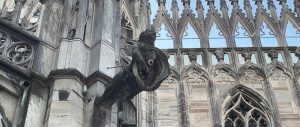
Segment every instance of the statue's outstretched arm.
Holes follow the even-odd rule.
[[[144,69],[145,72],[148,68],[147,69],[147,65],[142,55],[141,50],[138,44],[139,43],[133,43],[132,49],[133,47],[132,52],[133,53],[132,58],[133,62],[135,62],[142,68],[140,69]]]

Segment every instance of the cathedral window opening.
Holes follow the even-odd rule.
[[[270,127],[271,125],[266,114],[267,114],[262,108],[261,104],[257,101],[249,96],[246,95],[240,92],[237,93],[237,94],[233,96],[233,97],[228,104],[226,108],[225,117],[224,123],[225,127]]]
[[[291,53],[292,62],[295,63],[297,63],[299,60],[299,58],[297,57],[295,53]]]
[[[196,63],[200,65],[203,65],[202,56],[203,55],[197,55],[197,59]]]
[[[214,23],[211,28],[210,34],[209,37],[209,47],[212,48],[222,48],[227,47],[226,41],[224,36],[222,32],[221,32],[219,28],[216,24],[217,23]]]
[[[174,48],[173,40],[170,33],[169,32],[167,27],[165,27],[164,23],[159,29],[157,33],[157,37],[155,43],[155,47],[156,47],[160,49],[170,49]]]
[[[219,63],[216,56],[215,57],[214,53],[211,54],[211,59],[212,65],[215,65]],[[230,64],[230,60],[229,55],[230,54],[226,53],[224,55],[224,63],[226,64]]]
[[[198,36],[193,28],[190,24],[189,22],[185,29],[185,33],[184,31],[182,41],[183,48],[200,48],[200,40]]]
[[[239,53],[238,56],[239,64],[243,64],[246,63],[245,59],[241,56],[243,55]],[[257,54],[252,54],[251,58],[251,62],[255,64],[257,64],[256,55]]]
[[[268,25],[264,24],[266,23],[264,21],[262,25],[261,24],[261,29],[260,33],[261,43],[262,47],[278,47],[278,43],[277,39],[274,35],[274,34],[271,29],[270,29]]]
[[[235,35],[235,39],[236,47],[253,47],[251,38],[250,38],[248,33],[246,31],[244,27],[239,23],[238,23],[236,27]]]
[[[175,66],[176,65],[175,60],[175,55],[171,54],[169,57],[168,61],[170,65],[171,66]]]
[[[188,55],[183,55],[183,60],[184,58],[183,62],[184,60],[184,65],[190,65],[191,62]]]
[[[286,28],[286,34],[285,34],[288,47],[289,46],[300,46],[300,31],[289,21]]]

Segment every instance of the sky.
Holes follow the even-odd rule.
[[[193,29],[189,24],[183,36],[183,48],[199,48],[201,43],[194,43],[196,42],[200,42],[196,33]],[[264,23],[262,27],[261,37],[262,45],[266,47],[273,47],[278,46],[277,40],[265,23]],[[213,24],[209,38],[210,38],[210,47],[226,47],[225,39],[219,35],[223,33],[218,29],[216,24]],[[164,25],[163,25],[160,32],[159,31],[157,40],[160,40],[155,45],[163,49],[168,48],[173,48],[173,43],[169,34]],[[249,39],[247,33],[239,23],[236,33],[236,43],[238,47],[251,47],[252,45],[250,37]],[[292,27],[294,26],[289,22],[286,35],[289,46],[300,46],[300,35],[298,30]],[[151,19],[153,19],[158,9],[157,0],[150,0],[151,6]],[[278,17],[280,16],[281,6],[277,0],[273,0],[275,5]],[[191,0],[190,7],[196,15],[196,0]],[[172,0],[166,0],[166,8],[171,15],[171,8]],[[181,0],[176,0],[179,7],[179,14],[180,16],[183,9],[183,5]],[[206,16],[208,8],[206,0],[202,0],[202,4],[204,8],[204,13]],[[254,0],[249,0],[253,11],[253,15],[255,15],[256,7]],[[232,6],[230,1],[226,0],[228,8],[229,8],[228,12],[230,17],[232,10]],[[293,11],[294,9],[293,0],[288,0],[287,4]],[[220,11],[220,0],[215,0],[215,7]],[[242,0],[238,0],[241,1],[238,3],[240,7],[244,12],[244,5]],[[264,6],[269,12],[267,2],[267,0],[263,0],[262,2]]]

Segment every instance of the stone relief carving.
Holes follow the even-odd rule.
[[[77,24],[79,9],[79,2],[80,4],[79,0],[77,0],[75,4],[72,8],[71,15],[72,15],[71,22],[70,27],[69,25],[69,30],[68,37],[69,39],[73,39],[76,33]]]
[[[11,36],[11,34],[0,31],[0,55],[3,59],[1,60],[6,60],[15,64],[23,68],[27,69],[31,67],[33,59],[34,52],[34,48],[32,44],[16,38],[17,37]]]
[[[223,81],[231,82],[235,81],[235,78],[233,77],[227,72],[223,69],[219,69],[221,70],[217,70],[214,75],[214,81],[219,82],[225,82]]]
[[[245,74],[241,77],[240,81],[245,83],[246,82],[250,82],[261,83],[262,80],[263,82],[263,78],[257,74],[257,72],[253,69],[248,69],[243,73]]]
[[[225,53],[223,49],[218,49],[214,52],[217,59],[219,63],[224,63],[224,57]]]
[[[204,78],[200,75],[202,75],[201,72],[200,72],[193,70],[191,72],[187,73],[186,79],[186,83],[189,84],[198,84],[199,83],[200,84],[205,83],[205,80],[202,79]]]
[[[273,72],[271,76],[272,79],[275,80],[288,80],[289,78],[289,76],[282,70],[278,68],[275,68],[272,70]]]
[[[14,63],[20,66],[27,68],[31,61],[31,59],[33,56],[33,47],[30,45],[26,43],[18,42],[16,42],[14,43],[8,47],[7,52],[7,58]]]
[[[147,29],[140,34],[138,42],[133,42],[132,51],[132,62],[128,65],[120,72],[115,75],[111,83],[107,87],[102,97],[97,97],[94,103],[104,106],[111,106],[115,102],[127,100],[131,99],[135,96],[142,91],[152,91],[157,89],[164,80],[168,77],[170,72],[167,57],[163,52],[154,46],[154,42],[156,38],[156,32],[151,29]]]

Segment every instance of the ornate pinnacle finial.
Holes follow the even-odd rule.
[[[211,6],[209,7],[214,6],[214,4],[215,0],[205,0],[207,1],[207,5]]]
[[[190,0],[182,0],[184,8],[189,8],[190,6]]]
[[[270,57],[273,62],[274,60],[277,61],[279,52],[277,50],[273,49],[271,49],[270,51],[269,49],[268,56],[269,57]]]
[[[161,9],[165,9],[165,6],[166,0],[157,0],[159,8]]]
[[[216,57],[218,61],[218,62],[223,63],[224,61],[224,57],[225,53],[223,49],[218,49],[214,52]]]
[[[281,2],[278,3],[281,5],[285,5],[287,1],[288,0],[277,0]]]
[[[247,5],[251,5],[249,0],[244,0],[244,4]]]
[[[190,50],[192,51],[189,51],[188,55],[190,60],[192,63],[196,63],[197,57],[197,52],[194,50]]]
[[[225,8],[228,9],[228,7],[225,0],[220,0],[220,2],[221,8]]]
[[[260,5],[262,4],[262,0],[255,0],[255,4],[259,6]]]
[[[246,49],[242,52],[242,56],[246,62],[250,62],[251,61],[252,53],[250,49]]]
[[[178,11],[179,10],[178,5],[176,0],[172,0],[172,10],[177,10]]]
[[[232,5],[237,5],[238,4],[238,0],[230,0]]]
[[[198,11],[203,11],[204,10],[201,0],[197,0],[196,5],[197,6],[196,9]]]

